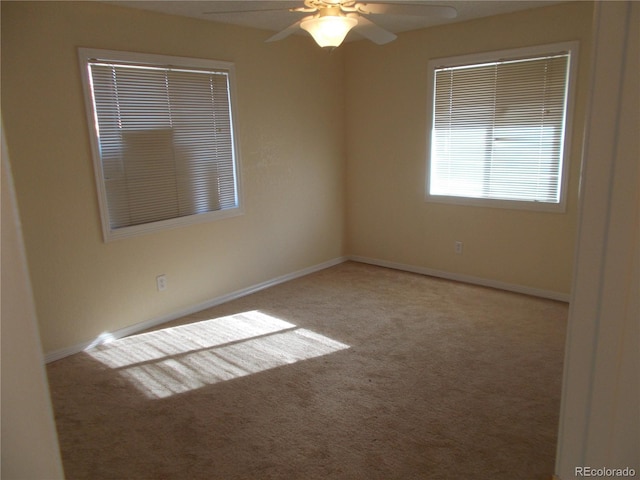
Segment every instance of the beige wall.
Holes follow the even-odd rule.
[[[2,124],[0,133],[2,137],[1,194],[1,274],[2,294],[1,311],[2,325],[1,348],[2,358],[0,376],[2,381],[1,396],[1,477],[7,480],[24,479],[63,479],[63,473],[44,366],[36,319],[16,205],[11,172]]]
[[[249,286],[339,257],[344,254],[344,211],[343,64],[340,50],[331,55],[316,48],[308,38],[294,37],[280,43],[264,44],[269,32],[139,11],[93,2],[2,2],[2,104],[7,141],[9,146],[44,351],[48,353],[94,339],[103,332],[112,331],[169,314]],[[237,130],[241,158],[245,214],[239,217],[108,243],[103,243],[77,52],[79,46],[207,58],[235,62],[237,80]],[[157,293],[154,277],[162,273],[168,276],[169,290]]]
[[[361,41],[346,48],[347,82],[347,145],[348,167],[347,179],[348,251],[354,255],[452,273],[462,277],[474,277],[567,295],[570,290],[577,215],[581,146],[585,111],[592,5],[586,2],[566,4],[401,34],[397,41],[382,47]],[[580,40],[580,53],[576,103],[573,123],[568,205],[566,214],[539,213],[526,211],[436,204],[424,202],[428,121],[427,116],[427,61],[436,58],[558,42]],[[464,242],[463,255],[454,255],[455,240]]]
[[[263,43],[269,32],[133,10],[92,2],[2,2],[2,103],[43,346],[47,353],[90,341],[100,334],[165,316],[237,290],[345,255],[352,254],[565,294],[569,293],[576,219],[581,134],[585,112],[585,77],[591,21],[591,4],[581,2],[402,34],[397,41],[382,47],[366,42],[351,43],[330,54],[317,48],[308,38],[295,36],[274,44]],[[238,94],[237,123],[246,215],[108,243],[103,243],[77,56],[78,46],[208,58],[235,62]],[[426,65],[430,58],[576,39],[582,41],[574,124],[568,213],[554,214],[429,204],[423,202],[426,142]],[[155,276],[166,273],[170,289],[156,293]],[[453,240],[464,241],[464,255],[453,254]]]
[[[594,19],[594,67],[590,80],[591,94],[585,137],[581,208],[571,304],[569,315],[556,469],[559,480],[577,479],[575,467],[582,466],[635,469],[636,475],[640,470],[640,291],[640,145],[638,135],[640,128],[640,64],[640,2],[603,2],[597,6]]]

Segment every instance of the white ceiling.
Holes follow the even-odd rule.
[[[275,32],[282,30],[308,14],[287,11],[289,8],[302,6],[303,0],[255,0],[251,1],[239,0],[211,1],[207,0],[141,1],[120,1],[113,0],[106,3],[182,16],[263,29]],[[426,4],[455,7],[459,15],[453,19],[418,16],[378,15],[368,15],[369,19],[382,28],[397,33],[448,23],[458,22],[483,17],[540,7],[561,2],[553,0],[514,0],[506,1],[484,0],[465,1],[459,0],[426,1],[406,0],[385,0],[384,3]],[[360,39],[356,33],[350,33],[346,41]],[[368,0],[369,3],[381,3],[380,0]],[[234,10],[235,13],[222,13]]]

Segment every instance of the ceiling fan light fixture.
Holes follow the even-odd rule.
[[[354,18],[341,15],[324,15],[304,20],[300,23],[300,27],[310,33],[316,42],[321,47],[330,47],[334,48],[340,45],[350,30],[357,25],[358,21]]]

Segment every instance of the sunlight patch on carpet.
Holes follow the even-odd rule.
[[[95,359],[112,368],[116,369],[137,388],[150,398],[163,398],[281,366],[325,355],[349,348],[349,346],[314,332],[258,311],[251,311],[127,337],[94,347],[86,352]]]

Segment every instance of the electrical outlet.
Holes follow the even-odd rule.
[[[156,277],[157,290],[160,292],[166,290],[168,286],[167,283],[167,278],[165,274],[163,274]]]
[[[463,242],[459,241],[455,241],[454,244],[454,249],[455,253],[459,255],[463,253]]]

